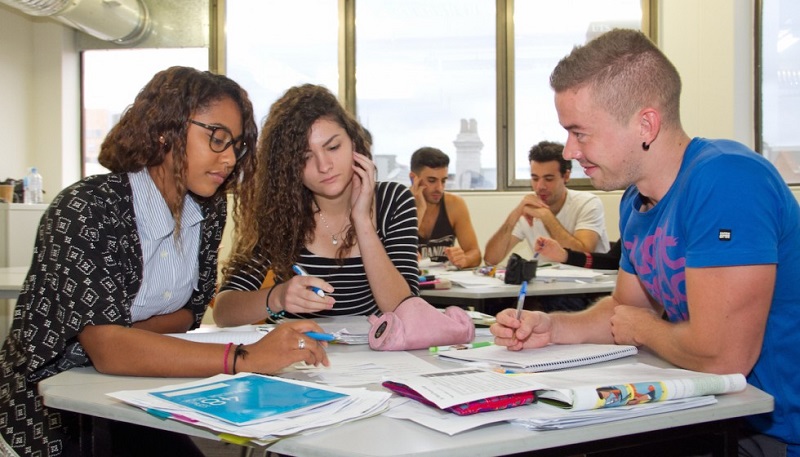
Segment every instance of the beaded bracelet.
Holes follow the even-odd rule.
[[[228,356],[230,352],[230,350],[233,344],[232,342],[229,342],[226,346],[224,354],[223,369],[223,374],[229,374],[228,371]]]
[[[281,310],[280,312],[276,313],[272,311],[269,305],[269,299],[273,291],[277,286],[277,284],[270,288],[266,297],[265,303],[266,309],[271,320],[276,321],[281,318],[285,315],[285,310]]]
[[[238,344],[234,352],[234,356],[232,368],[232,374],[237,374],[236,367],[237,360],[239,356],[241,356],[243,360],[248,353],[249,352],[245,349],[244,348],[244,344]]]

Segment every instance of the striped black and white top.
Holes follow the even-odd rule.
[[[378,234],[391,261],[408,283],[413,295],[418,295],[418,259],[417,216],[413,196],[406,186],[394,182],[379,182],[376,186],[376,199]],[[336,301],[333,309],[312,313],[287,316],[306,318],[351,315],[369,315],[378,311],[366,274],[361,257],[344,258],[342,263],[333,258],[325,258],[312,253],[306,249],[302,249],[297,264],[301,265],[311,276],[319,277],[332,285],[336,289],[331,295]],[[232,275],[228,281],[222,285],[221,290],[251,291],[260,289],[268,271],[269,259],[255,258],[245,270]],[[250,271],[263,271],[257,275],[249,274]]]

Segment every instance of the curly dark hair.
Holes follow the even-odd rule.
[[[252,149],[256,143],[257,131],[252,105],[247,92],[235,82],[225,76],[188,67],[175,66],[159,72],[144,86],[102,143],[99,159],[99,163],[113,172],[133,172],[162,164],[171,150],[174,165],[172,174],[178,193],[166,202],[176,222],[176,235],[179,231],[184,197],[188,193],[185,185],[187,132],[190,117],[195,113],[224,98],[229,98],[237,104],[242,115],[243,138],[245,145]],[[252,176],[257,163],[257,157],[252,153],[248,153],[237,162],[231,175],[212,198],[224,198],[226,190],[234,191],[234,200],[244,176]],[[234,203],[234,217],[236,218],[236,207]]]
[[[572,162],[563,158],[563,153],[564,145],[558,142],[542,141],[531,147],[528,157],[529,161],[543,163],[553,161],[558,161],[560,172],[562,176],[572,169]]]
[[[246,187],[240,196],[242,220],[235,227],[235,244],[231,255],[223,271],[224,281],[239,271],[246,270],[253,259],[261,257],[267,259],[278,280],[291,277],[291,266],[299,257],[301,249],[312,240],[316,224],[314,216],[317,208],[311,191],[304,186],[305,151],[309,149],[308,139],[314,122],[323,118],[335,122],[344,129],[353,144],[354,151],[371,158],[369,143],[364,129],[327,88],[318,85],[307,84],[291,88],[272,105],[261,131],[257,148],[258,164],[252,185]],[[355,245],[355,232],[351,225],[337,254],[340,259]],[[252,274],[264,272],[248,271]]]

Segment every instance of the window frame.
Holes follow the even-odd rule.
[[[514,0],[495,0],[496,18],[496,109],[495,117],[496,143],[496,189],[488,192],[522,191],[530,189],[530,181],[525,179],[515,179],[513,175],[516,166],[514,139],[515,132],[514,101]],[[356,0],[338,0],[339,41],[338,45],[339,93],[340,100],[347,109],[357,115],[356,72]],[[224,31],[226,26],[225,12],[227,0],[219,0],[210,4],[211,9],[209,55],[210,61],[209,65],[212,70],[224,73],[226,68],[225,59],[226,39]],[[642,31],[657,42],[657,0],[641,0],[642,14]],[[569,181],[569,187],[575,189],[594,189],[588,178],[574,178]],[[459,192],[487,192],[486,190],[459,189]]]
[[[754,101],[753,116],[755,141],[754,150],[758,153],[765,157],[778,168],[777,164],[772,162],[772,158],[765,154],[765,150],[764,125],[764,59],[766,52],[764,48],[764,11],[766,0],[755,0],[753,4],[754,9],[753,22],[753,65],[754,71],[753,86]],[[784,180],[789,187],[795,189],[800,187],[800,182],[793,180],[788,180],[784,175]]]

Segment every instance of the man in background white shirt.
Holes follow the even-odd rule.
[[[563,145],[559,143],[543,141],[532,147],[529,153],[531,172],[531,186],[534,193],[526,195],[517,206],[511,211],[503,224],[487,243],[484,256],[485,263],[489,265],[499,264],[521,240],[526,239],[532,252],[536,252],[533,245],[541,235],[557,240],[562,247],[583,252],[595,252],[604,253],[609,250],[609,242],[605,227],[604,213],[602,203],[598,197],[592,193],[567,189],[572,163],[562,157]]]

